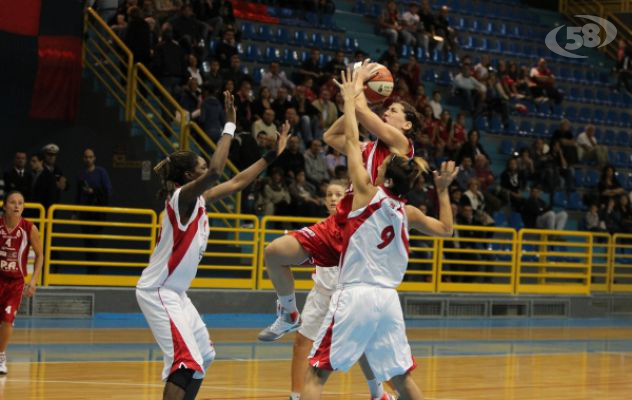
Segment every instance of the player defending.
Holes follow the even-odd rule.
[[[151,256],[149,265],[143,272],[136,289],[137,300],[157,342],[164,354],[164,368],[162,377],[166,382],[163,394],[165,400],[192,400],[197,395],[206,371],[214,358],[215,352],[205,325],[186,293],[196,274],[197,268],[207,246],[209,231],[205,205],[243,189],[249,184],[284,151],[288,139],[289,123],[284,124],[275,149],[268,152],[258,161],[226,182],[216,184],[224,168],[235,129],[236,113],[233,96],[228,92],[224,92],[227,123],[208,167],[204,159],[189,151],[179,151],[172,154],[156,166],[155,170],[163,182],[163,191],[167,198],[158,242]]]
[[[24,197],[19,191],[11,191],[4,197],[3,208],[4,214],[0,221],[0,309],[2,313],[0,329],[0,376],[8,373],[6,362],[6,349],[12,333],[15,316],[20,306],[23,293],[28,297],[32,297],[36,290],[36,286],[41,273],[43,262],[42,246],[38,230],[36,226],[22,217],[24,206]],[[33,274],[29,283],[25,285],[24,279],[27,275],[27,262],[29,251],[30,245],[35,253],[35,261]]]
[[[265,250],[265,262],[267,271],[278,295],[277,310],[278,317],[274,323],[260,332],[258,339],[264,341],[272,341],[277,340],[287,333],[297,330],[300,325],[300,316],[296,305],[293,276],[289,266],[307,264],[330,267],[339,265],[341,245],[339,238],[340,226],[345,220],[352,196],[346,196],[338,206],[338,212],[319,223],[284,236],[273,241]],[[373,65],[366,60],[356,71],[357,106],[355,110],[357,120],[370,132],[377,136],[377,140],[363,143],[361,149],[363,162],[373,183],[377,177],[378,166],[393,153],[406,155],[410,160],[413,156],[412,142],[407,138],[414,136],[415,132],[420,129],[420,122],[414,107],[404,102],[393,103],[380,117],[369,108],[363,93],[364,82],[371,77]],[[345,145],[344,126],[346,115],[336,121],[324,135],[325,143],[346,154]]]
[[[402,400],[421,400],[423,395],[409,374],[416,366],[406,335],[404,319],[396,288],[400,285],[408,264],[408,227],[430,235],[448,236],[452,234],[452,216],[447,189],[458,171],[453,162],[444,162],[439,173],[433,172],[440,204],[440,220],[428,217],[415,207],[406,206],[402,196],[409,192],[426,167],[417,159],[410,160],[394,154],[379,166],[377,179],[373,185],[369,175],[363,166],[355,120],[355,97],[358,92],[350,71],[342,73],[342,84],[338,83],[344,98],[346,141],[349,171],[354,189],[353,201],[343,233],[343,242],[338,289],[333,295],[329,310],[310,355],[310,365],[301,399],[306,400],[320,399],[323,387],[332,370],[349,370],[362,355],[366,356],[377,379],[381,381],[390,380],[399,393]]]
[[[336,288],[340,268],[336,267],[325,268],[316,266],[313,275],[314,285],[308,296],[302,312],[302,324],[296,335],[293,350],[291,382],[292,393],[289,400],[299,400],[306,372],[308,368],[308,356],[328,310],[331,297]],[[345,189],[349,184],[345,181],[333,181],[327,186],[325,201],[330,215],[335,215],[337,203],[345,196]],[[359,361],[368,383],[372,399],[390,400],[389,394],[384,391],[382,383],[376,380],[364,356]],[[342,243],[342,235],[337,238]]]

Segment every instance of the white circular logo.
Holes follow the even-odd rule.
[[[566,32],[566,39],[571,42],[567,42],[563,49],[557,42],[557,33],[567,25],[560,26],[550,31],[545,38],[545,44],[551,51],[559,55],[570,58],[587,58],[587,56],[579,55],[571,52],[582,47],[593,48],[600,48],[612,42],[615,38],[617,34],[617,29],[611,22],[599,17],[588,15],[577,15],[574,17],[587,19],[596,23],[588,23],[582,26],[568,26]],[[605,33],[605,39],[602,40],[600,34],[602,29]]]

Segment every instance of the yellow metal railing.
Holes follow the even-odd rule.
[[[610,290],[612,292],[628,292],[632,291],[632,234],[615,234],[612,238],[611,263]]]
[[[521,229],[518,234],[518,249],[515,293],[540,293],[589,294],[591,287],[591,272],[593,235],[588,232],[562,231],[556,231],[533,229]]]
[[[606,292],[610,290],[611,274],[610,262],[612,258],[611,252],[612,250],[612,237],[610,234],[593,232],[592,235],[593,239],[592,244],[592,262],[591,285],[591,292]]]

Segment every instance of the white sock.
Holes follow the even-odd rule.
[[[372,379],[374,380],[369,380],[367,381],[370,391],[372,399],[373,398],[378,398],[378,399],[382,397],[384,393],[383,385],[382,382],[377,381],[377,379]]]
[[[298,310],[296,304],[295,292],[291,294],[284,296],[278,296],[278,298],[282,307],[287,311],[291,313],[293,312],[297,312]]]
[[[290,395],[290,400],[300,400],[300,394],[295,392],[292,392]]]

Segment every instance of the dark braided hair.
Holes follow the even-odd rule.
[[[388,189],[398,196],[402,197],[409,193],[416,184],[420,176],[429,170],[427,162],[420,157],[415,157],[409,160],[408,158],[396,155],[393,155],[391,160],[388,165],[385,175],[385,179],[389,179],[392,181],[392,185]]]
[[[160,197],[164,197],[172,194],[178,187],[182,186],[188,182],[188,181],[184,173],[193,171],[197,165],[199,156],[195,153],[190,151],[176,151],[163,160],[154,167],[154,172],[160,177],[161,183],[161,188],[157,195]]]

